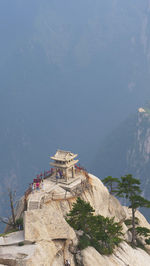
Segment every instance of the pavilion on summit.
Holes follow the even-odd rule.
[[[57,150],[56,154],[50,158],[54,161],[49,164],[54,167],[56,175],[56,178],[61,178],[65,180],[66,181],[75,177],[75,166],[78,161],[79,160],[75,159],[77,156],[77,154],[74,154],[69,151]]]

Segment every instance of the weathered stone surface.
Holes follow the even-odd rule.
[[[30,245],[18,246],[10,246],[0,247],[0,263],[4,263],[4,265],[15,266],[54,266],[58,265],[60,266],[64,266],[64,245],[63,240],[59,245],[54,242],[56,241],[40,241],[35,244]],[[74,263],[73,256],[70,256],[69,258],[71,262],[71,265],[73,266],[75,265]],[[67,252],[65,255],[67,259],[68,257]]]
[[[0,237],[0,246],[4,246],[9,245],[16,244],[20,242],[24,241],[24,232],[22,231],[17,231],[19,232],[15,232],[5,235],[7,236]]]
[[[88,200],[93,208],[95,209],[95,213],[98,214],[105,216],[111,217],[115,217],[115,220],[118,221],[122,221],[126,218],[126,214],[122,206],[118,200],[113,196],[109,194],[108,190],[98,178],[93,175],[89,174],[90,177],[91,189],[90,191],[86,191],[82,196],[83,199],[87,201]]]
[[[25,240],[30,241],[39,241],[44,240],[48,241],[52,239],[75,239],[76,237],[74,230],[70,227],[61,214],[55,210],[52,206],[47,206],[46,208],[35,210],[25,212],[24,221],[24,232]]]
[[[52,241],[40,241],[35,245],[35,249],[34,254],[25,260],[23,266],[37,266],[35,265],[44,266],[48,266],[52,265],[54,259],[58,251],[55,245]]]
[[[150,264],[150,257],[144,250],[140,249],[134,249],[126,243],[124,242],[122,243],[121,243],[120,247],[116,248],[116,250],[114,253],[114,254],[107,256],[103,256],[99,253],[92,247],[89,247],[84,250],[81,252],[82,260],[84,266],[92,266],[90,265],[99,266],[128,266],[143,266],[141,265],[149,266]]]
[[[12,245],[10,246],[6,246],[0,247],[0,263],[3,263],[5,265],[9,265],[14,266],[12,265],[18,266],[22,266],[26,265],[26,262],[25,264],[24,259],[28,259],[28,258],[33,256],[35,249],[35,245],[26,245],[22,246]]]

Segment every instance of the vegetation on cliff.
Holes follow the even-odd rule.
[[[135,215],[137,208],[142,207],[150,208],[150,201],[141,196],[140,181],[140,180],[133,178],[131,174],[130,174],[123,176],[119,179],[109,176],[104,179],[103,180],[104,183],[108,188],[110,192],[115,194],[120,197],[125,197],[127,200],[129,208],[131,208],[132,212],[132,215],[131,220],[126,221],[126,225],[130,225],[132,226],[128,229],[131,231],[132,235],[132,242],[131,242],[133,246],[137,246],[136,245],[138,241],[137,237],[140,235],[144,236],[146,238],[145,241],[148,244],[150,244],[150,240],[149,235],[150,237],[150,231],[148,228],[142,227],[137,227],[136,224],[138,224],[138,220],[136,219]],[[112,187],[116,188],[112,190]]]
[[[121,236],[123,235],[122,230],[122,226],[118,223],[114,222],[114,218],[111,218],[105,217],[101,215],[93,215],[94,211],[90,204],[79,198],[78,197],[76,203],[73,204],[73,208],[72,209],[67,215],[67,221],[76,231],[81,230],[81,233],[79,235],[79,242],[78,246],[81,250],[87,247],[88,246],[93,246],[96,250],[102,254],[110,254],[112,253],[115,246],[119,244],[122,240]]]

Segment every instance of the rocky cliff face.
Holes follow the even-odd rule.
[[[143,183],[143,189],[146,196],[149,197],[149,194],[148,189],[150,185],[149,173],[150,169],[149,165],[150,163],[150,115],[149,110],[148,108],[145,112],[143,108],[143,112],[138,112],[138,114],[136,120],[136,127],[134,133],[133,131],[134,136],[132,144],[129,148],[128,146],[127,155],[127,165],[131,172],[133,173],[140,178]]]
[[[150,256],[144,251],[138,248],[133,250],[125,241],[121,243],[121,245],[115,249],[114,254],[109,256],[103,256],[96,251],[93,247],[89,247],[81,251],[77,250],[77,245],[78,241],[76,233],[68,224],[64,218],[71,208],[72,204],[76,201],[76,195],[69,194],[68,197],[59,199],[52,199],[48,201],[41,200],[41,204],[39,209],[27,210],[24,214],[24,232],[13,233],[2,238],[0,238],[0,263],[5,265],[30,266],[59,266],[64,265],[64,261],[67,259],[71,262],[71,266],[80,265],[89,266],[93,265],[98,266],[121,266],[131,265],[133,266],[150,265]],[[83,199],[89,202],[95,210],[95,214],[100,214],[104,216],[115,217],[115,220],[120,222],[123,226],[123,230],[125,234],[125,240],[129,241],[131,236],[127,233],[127,228],[123,221],[131,215],[128,208],[123,207],[116,198],[109,194],[107,189],[98,178],[90,174],[88,182],[89,182],[90,186],[83,190],[80,195]],[[142,226],[146,226],[150,229],[150,226],[142,215],[138,212],[138,217]],[[17,244],[21,242],[25,242],[23,246]],[[38,192],[35,192],[35,198],[36,196]]]

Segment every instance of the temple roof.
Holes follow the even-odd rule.
[[[55,155],[51,157],[51,159],[61,161],[69,161],[74,159],[77,155],[78,154],[74,154],[69,151],[59,150],[58,149]]]

